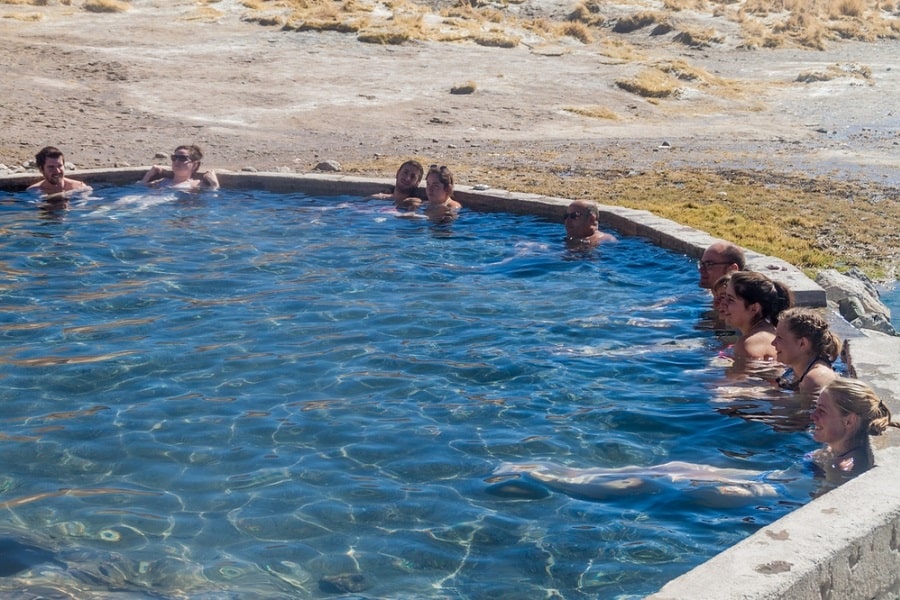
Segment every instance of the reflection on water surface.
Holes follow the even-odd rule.
[[[676,491],[600,503],[555,492],[512,498],[488,493],[493,471],[504,462],[551,461],[577,468],[693,462],[760,471],[786,468],[813,445],[806,435],[718,413],[724,368],[714,362],[720,343],[696,322],[707,302],[692,262],[631,237],[586,256],[564,251],[562,225],[524,216],[464,212],[450,227],[395,217],[383,201],[229,192],[191,198],[126,189],[101,189],[92,198],[46,218],[23,197],[1,207],[4,220],[0,368],[4,413],[0,454],[6,468],[0,501],[7,515],[3,551],[16,556],[36,547],[24,569],[0,579],[0,590],[102,597],[112,590],[161,597],[319,598],[351,593],[374,598],[588,598],[644,595],[807,499],[809,489],[786,487],[784,497],[726,509],[703,508]]]

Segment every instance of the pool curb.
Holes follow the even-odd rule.
[[[868,599],[896,598],[900,592],[900,495],[894,489],[900,473],[900,434],[892,430],[886,435],[873,439],[878,467],[792,512],[669,583],[648,598],[655,600],[731,598],[754,599],[772,598],[809,599],[815,598]],[[874,388],[896,416],[900,414],[900,338],[854,329],[833,312],[829,317],[851,343],[851,354],[858,376]],[[384,191],[393,181],[333,174],[304,174],[216,172],[224,188],[362,196]],[[660,217],[646,211],[600,204],[601,222],[623,234],[643,237],[660,246],[698,259],[707,246],[718,239],[704,232]],[[533,214],[561,221],[570,199],[463,186],[456,186],[454,197],[468,208],[482,211]],[[799,305],[826,307],[825,292],[800,270],[780,259],[747,251],[748,267],[789,285]],[[84,170],[67,174],[90,183],[131,184],[139,180],[148,167]],[[40,177],[33,173],[0,176],[0,191],[21,191]]]

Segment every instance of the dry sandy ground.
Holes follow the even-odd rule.
[[[833,43],[829,50],[740,50],[732,37],[710,49],[689,49],[666,36],[650,37],[645,30],[621,36],[645,56],[641,61],[614,59],[568,37],[548,43],[529,40],[513,49],[483,47],[470,43],[413,42],[394,47],[359,43],[352,34],[285,31],[240,20],[245,11],[236,0],[215,4],[223,16],[212,20],[194,19],[196,3],[185,0],[134,0],[126,13],[94,14],[69,6],[25,7],[0,4],[0,62],[3,66],[0,163],[19,166],[45,144],[62,146],[69,161],[83,168],[151,164],[157,152],[167,153],[179,143],[198,143],[207,150],[207,165],[215,168],[310,171],[319,160],[334,159],[346,165],[371,165],[373,157],[417,156],[447,165],[477,162],[486,166],[476,178],[489,178],[491,165],[517,166],[528,172],[577,165],[613,170],[679,167],[760,168],[782,173],[803,172],[895,185],[899,183],[900,98],[900,42]],[[683,60],[729,82],[725,87],[687,81],[679,98],[652,101],[619,89],[614,82],[664,58]],[[848,70],[848,76],[817,83],[796,82],[798,74],[837,66]],[[564,109],[602,106],[616,113],[616,120],[580,116]],[[478,85],[473,95],[450,95],[450,87],[471,80]],[[41,21],[25,22],[9,15],[43,13]],[[534,4],[530,10],[561,10],[564,0],[555,4]],[[854,75],[855,64],[871,69],[868,80]],[[461,183],[490,183],[459,173]],[[392,175],[386,164],[371,174]]]

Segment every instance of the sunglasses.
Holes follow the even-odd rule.
[[[172,154],[170,157],[172,162],[192,162],[189,155],[177,154]]]
[[[583,213],[579,212],[572,212],[570,213],[568,212],[564,214],[564,220],[575,219],[579,218]]]

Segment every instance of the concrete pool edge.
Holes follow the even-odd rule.
[[[677,598],[895,598],[900,589],[900,496],[889,489],[900,470],[900,441],[895,431],[875,439],[877,468],[794,511],[668,584],[650,598],[661,600]],[[219,173],[223,188],[265,190],[275,192],[302,192],[320,195],[367,195],[385,190],[393,181],[333,174]],[[601,205],[601,221],[621,234],[644,237],[665,248],[696,258],[717,238],[699,230],[664,219],[646,211]],[[851,351],[859,377],[872,385],[897,416],[900,412],[896,399],[900,398],[900,338],[850,329]],[[532,214],[561,220],[570,199],[458,186],[454,195],[465,207],[485,211]],[[785,282],[795,293],[798,303],[810,306],[825,306],[825,292],[798,269],[779,259],[748,251],[748,267]],[[67,175],[92,183],[133,184],[143,175],[147,167],[72,172]],[[20,191],[39,178],[35,173],[0,176],[0,190]]]

